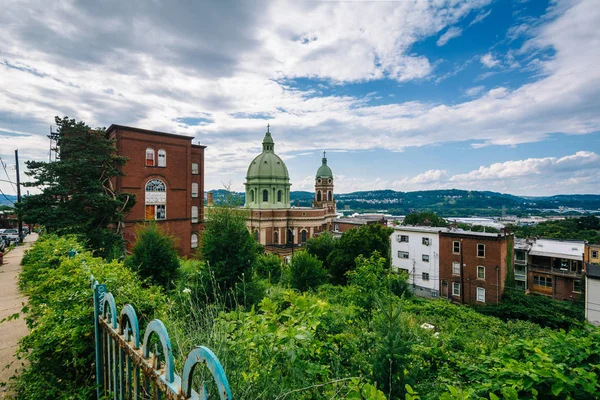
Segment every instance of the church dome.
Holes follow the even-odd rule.
[[[276,179],[289,180],[289,174],[286,166],[282,159],[273,152],[268,151],[264,151],[261,154],[254,158],[254,159],[249,166],[247,172],[247,179],[253,178],[268,179]]]
[[[330,168],[327,164],[327,159],[325,156],[325,152],[324,155],[322,159],[322,164],[319,168],[316,175],[317,178],[333,178],[333,174],[331,169]]]

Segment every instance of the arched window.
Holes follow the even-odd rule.
[[[166,219],[166,185],[161,179],[150,179],[145,186],[145,220],[162,220]]]
[[[332,201],[332,192],[330,191],[328,191],[328,201]]]
[[[162,149],[159,149],[158,152],[158,167],[166,167],[166,151]]]
[[[254,231],[254,237],[257,242],[259,241],[259,231],[258,229]]]
[[[191,186],[191,197],[195,198],[198,197],[199,189],[199,184],[194,182],[193,182]]]
[[[277,193],[277,200],[278,202],[282,202],[282,192],[280,189]]]
[[[147,148],[146,150],[145,165],[147,166],[151,166],[151,167],[155,166],[155,153],[153,149],[151,148]]]
[[[191,209],[191,222],[194,223],[198,223],[199,218],[198,215],[198,207],[196,206],[192,206]]]
[[[198,246],[198,235],[196,233],[192,233],[191,236],[191,248],[197,248]]]
[[[264,189],[263,192],[263,202],[268,202],[268,190]]]
[[[255,196],[254,189],[251,189],[250,192],[250,202],[255,202]]]
[[[317,194],[317,201],[320,202],[322,198],[321,193],[321,191],[318,191]]]
[[[304,243],[307,241],[307,232],[306,230],[302,230],[301,233],[301,242]]]
[[[278,231],[274,231],[273,236],[273,242],[274,244],[278,244],[279,242],[279,236]]]
[[[293,231],[292,229],[288,229],[287,243],[289,243],[287,244],[293,243]]]

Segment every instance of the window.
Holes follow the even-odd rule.
[[[194,223],[198,223],[198,207],[196,206],[192,206],[191,209],[191,222]]]
[[[452,289],[452,295],[456,296],[460,296],[460,283],[457,282],[453,282]]]
[[[423,237],[422,240],[422,245],[429,246],[430,244],[430,239],[425,237]]]
[[[148,166],[154,166],[155,164],[155,154],[153,149],[151,148],[147,148],[146,151],[146,161],[145,165]]]
[[[258,243],[259,239],[259,231],[258,229],[254,231],[254,238]]]
[[[592,250],[591,254],[593,255],[590,257],[594,258],[598,258],[598,251],[596,250]]]
[[[307,232],[306,230],[302,230],[301,233],[301,242],[304,243],[307,241]]]
[[[317,191],[317,201],[320,202],[322,198],[321,191]]]
[[[429,255],[423,254],[422,257],[422,261],[425,262],[429,262]]]
[[[455,275],[460,275],[460,263],[458,262],[453,262],[452,265],[452,274]]]
[[[251,190],[250,191],[250,196],[251,202],[254,202],[255,200],[255,194],[253,189]]]
[[[280,190],[278,190],[277,195],[277,200],[278,202],[282,202],[282,191]]]
[[[197,163],[192,163],[191,166],[192,174],[197,175],[195,174],[199,174],[199,164]]]
[[[405,235],[399,235],[399,237],[398,241],[400,242],[404,242],[408,243],[409,241],[409,236]]]
[[[198,235],[194,233],[192,233],[191,238],[191,248],[197,248],[198,246]]]
[[[199,187],[198,183],[192,183],[191,192],[191,197],[195,198],[198,197]]]
[[[582,281],[580,280],[574,280],[573,283],[573,292],[577,293],[581,293],[582,291]]]
[[[334,224],[334,231],[337,232],[339,231],[339,226],[338,224]]]
[[[481,257],[481,258],[485,257],[485,245],[483,244],[478,244],[477,247],[477,257]]]
[[[538,286],[551,287],[552,287],[552,279],[549,277],[540,276],[534,275],[533,278],[533,284]]]
[[[460,254],[460,242],[458,241],[453,241],[453,253],[456,254]]]
[[[478,266],[477,269],[477,279],[481,279],[484,280],[485,278],[485,267],[483,266]]]
[[[479,287],[477,289],[477,301],[480,302],[485,302],[485,288]]]
[[[162,149],[159,149],[158,152],[158,167],[166,167],[166,151]]]
[[[332,192],[330,191],[328,191],[328,201],[332,201]]]
[[[162,220],[166,219],[166,185],[161,179],[151,179],[146,183],[145,190],[145,220]]]
[[[407,259],[409,258],[409,254],[408,252],[400,251],[398,253],[398,257],[403,259]]]
[[[268,202],[268,190],[264,189],[266,190],[263,190],[263,202]]]
[[[423,272],[422,275],[422,280],[425,281],[429,281],[429,273]]]
[[[279,242],[279,235],[278,231],[275,231],[273,234],[273,242],[274,244],[278,244]]]

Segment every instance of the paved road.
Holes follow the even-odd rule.
[[[26,301],[26,297],[21,294],[17,287],[17,281],[21,268],[20,264],[25,251],[37,238],[37,234],[30,234],[25,239],[25,243],[6,254],[4,258],[4,264],[0,266],[0,320],[10,315],[20,312],[22,303]],[[21,318],[4,322],[0,324],[0,382],[7,382],[10,377],[19,369],[21,361],[14,358],[14,354],[17,348],[18,340],[28,332],[24,320]],[[6,392],[4,388],[0,388],[0,399],[11,398],[10,394]],[[10,364],[9,368],[4,367]]]

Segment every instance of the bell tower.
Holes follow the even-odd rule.
[[[315,180],[315,196],[313,202],[313,207],[323,208],[327,208],[333,213],[335,213],[334,182],[333,173],[327,163],[326,153],[323,152],[322,164],[317,172]]]

